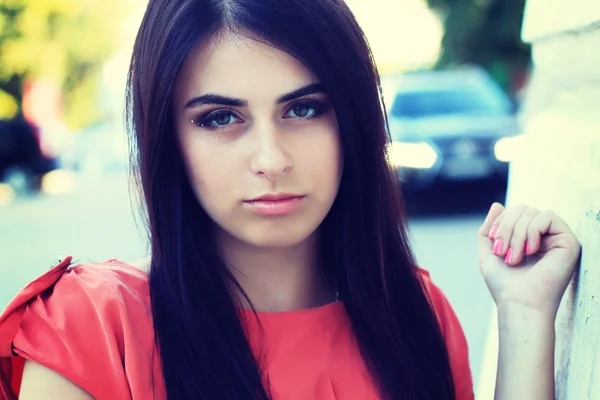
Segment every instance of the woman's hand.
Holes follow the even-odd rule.
[[[479,263],[482,274],[499,310],[511,309],[515,308],[530,311],[543,317],[554,319],[563,294],[578,263],[580,252],[580,244],[574,234],[564,220],[551,211],[540,212],[534,209],[522,205],[505,209],[501,204],[494,203],[491,208],[485,221],[479,231]]]

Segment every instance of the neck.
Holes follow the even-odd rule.
[[[333,287],[327,280],[320,265],[316,234],[296,246],[281,248],[267,248],[251,246],[231,237],[221,239],[221,251],[232,273],[256,310],[260,312],[280,312],[297,310],[316,307],[335,301],[335,295]],[[250,304],[241,294],[236,292],[243,308],[250,308]]]

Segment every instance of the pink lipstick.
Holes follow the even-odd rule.
[[[268,194],[243,202],[252,211],[262,215],[272,216],[283,215],[290,213],[297,209],[301,204],[304,198],[302,195],[281,193],[277,194]]]

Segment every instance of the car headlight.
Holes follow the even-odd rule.
[[[434,149],[428,144],[424,142],[416,143],[399,142],[395,141],[388,145],[388,162],[395,167],[404,167],[422,169],[431,168],[435,163],[437,159],[437,155]]]
[[[524,142],[524,138],[522,134],[519,135],[502,138],[497,141],[494,146],[494,153],[497,160],[504,162],[509,162],[516,158],[516,157],[522,150]]]

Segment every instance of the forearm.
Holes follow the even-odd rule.
[[[499,353],[495,400],[554,400],[554,353],[555,339],[554,316],[543,316],[531,311],[513,307],[507,308],[498,307],[499,340]]]

